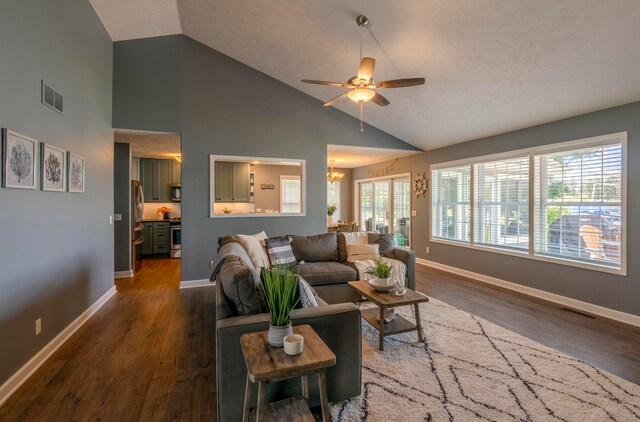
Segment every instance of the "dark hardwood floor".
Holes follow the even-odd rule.
[[[91,420],[126,421],[215,420],[214,334],[214,288],[178,289],[180,280],[180,260],[155,259],[144,261],[140,272],[133,278],[116,280],[117,293],[54,354],[0,409],[0,421],[87,421]]]
[[[75,421],[98,420],[135,421],[196,420],[215,420],[214,315],[214,288],[179,289],[179,260],[143,260],[143,268],[135,277],[116,281],[118,292],[47,361],[0,409],[0,421],[30,421],[53,420]],[[640,383],[640,329],[599,318],[591,319],[562,310],[560,306],[427,267],[417,266],[418,289],[431,296],[553,348],[560,350],[635,383]]]
[[[467,278],[421,265],[417,265],[417,289],[430,296],[545,345],[565,353],[640,385],[640,328],[599,317],[592,318],[565,310],[560,305]]]

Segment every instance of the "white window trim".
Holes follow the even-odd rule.
[[[428,228],[429,234],[429,242],[518,257],[613,274],[627,276],[627,179],[627,132],[620,132],[611,134],[569,141],[548,145],[452,161],[432,164],[430,170],[431,178],[433,170],[469,165],[473,176],[475,164],[504,159],[522,157],[528,155],[530,159],[529,174],[529,234],[529,249],[521,251],[495,246],[474,243],[473,223],[475,216],[473,201],[474,180],[471,176],[470,185],[472,200],[471,204],[470,239],[469,243],[433,237],[432,218],[429,218]],[[534,236],[530,234],[535,232],[535,218],[531,218],[534,214],[535,202],[533,196],[535,180],[534,176],[535,168],[533,161],[536,154],[548,154],[570,150],[576,148],[582,149],[597,146],[614,145],[621,144],[622,202],[621,206],[622,220],[622,235],[620,268],[614,268],[596,263],[575,261],[567,258],[539,255],[535,253]],[[433,208],[433,197],[429,194],[429,208],[431,213]]]
[[[301,177],[297,175],[280,175],[279,181],[280,185],[279,187],[280,189],[280,211],[282,211],[283,207],[283,197],[282,184],[283,180],[297,180],[301,181]],[[302,212],[303,207],[302,196],[302,192],[301,192],[300,211]],[[296,215],[300,213],[298,213],[281,213],[284,215]],[[301,186],[301,190],[302,190],[302,184]]]

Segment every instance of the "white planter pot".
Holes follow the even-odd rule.
[[[389,286],[392,284],[391,279],[390,277],[386,278],[382,278],[376,277],[374,280],[377,284]]]
[[[290,321],[289,324],[285,326],[277,326],[269,325],[268,336],[268,342],[271,346],[276,347],[283,347],[283,339],[288,335],[293,334],[292,324]]]
[[[328,214],[327,219],[327,225],[329,226],[333,225],[333,216],[329,216]]]

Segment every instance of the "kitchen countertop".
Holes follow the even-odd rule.
[[[142,219],[142,222],[165,222],[176,223],[180,223],[181,221],[181,219],[164,219],[160,220],[156,219]]]

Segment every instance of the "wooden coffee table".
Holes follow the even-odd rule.
[[[301,354],[294,356],[285,355],[283,348],[276,348],[269,345],[267,339],[268,331],[244,334],[240,337],[241,345],[247,368],[247,375],[244,406],[243,422],[249,421],[250,413],[253,420],[258,421],[304,421],[315,422],[308,406],[308,386],[307,375],[318,374],[318,379],[323,422],[331,420],[328,403],[325,374],[324,369],[336,364],[336,356],[309,325],[293,326],[294,333],[302,335],[304,339],[304,348]],[[301,377],[302,397],[291,398],[266,404],[266,388],[268,383],[289,379]],[[258,396],[257,407],[254,411],[249,409],[251,399],[252,383],[258,383]]]
[[[378,306],[379,310],[374,308],[361,310],[362,318],[379,331],[379,350],[384,351],[384,337],[397,334],[413,331],[417,331],[418,337],[420,341],[424,341],[422,331],[419,310],[419,303],[428,302],[429,298],[423,294],[407,288],[407,293],[403,296],[396,296],[393,289],[389,292],[378,292],[373,289],[366,280],[348,282],[348,284],[366,298]],[[416,323],[414,324],[397,314],[393,321],[386,323],[384,321],[384,309],[414,305]],[[380,321],[375,320],[379,316]]]

